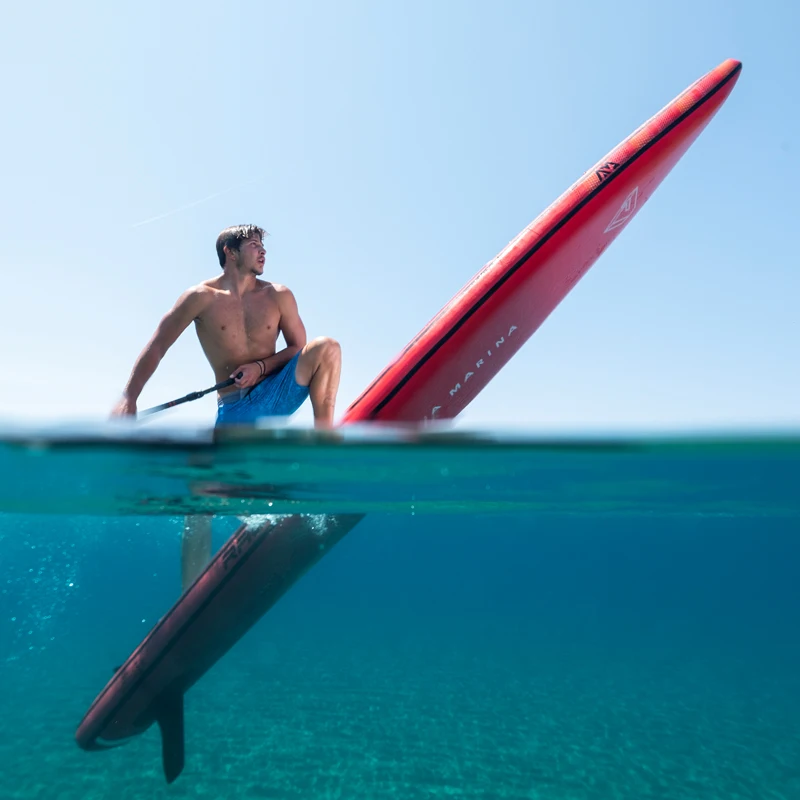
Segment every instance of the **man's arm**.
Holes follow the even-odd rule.
[[[289,359],[307,344],[307,336],[305,327],[300,317],[295,297],[290,290],[284,287],[278,292],[281,315],[279,329],[284,337],[288,349],[293,349],[292,354]]]
[[[300,317],[295,297],[290,290],[282,286],[277,292],[278,303],[281,314],[279,325],[279,333],[283,334],[286,345],[284,349],[267,358],[261,360],[265,366],[265,373],[269,374],[278,370],[291,360],[306,344],[307,338],[305,327]]]
[[[112,410],[112,416],[127,415],[135,415],[137,410],[136,406],[139,395],[168,350],[186,328],[200,313],[204,304],[204,294],[194,286],[184,292],[178,299],[172,309],[162,318],[153,335],[140,354],[135,363],[128,381],[125,386],[120,400]]]

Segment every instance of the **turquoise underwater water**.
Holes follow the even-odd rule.
[[[0,443],[0,644],[0,795],[4,798],[465,798],[800,799],[800,436],[553,438],[513,435],[380,433],[327,438],[306,432],[248,431],[213,444],[201,435],[120,436],[118,432],[5,430]],[[96,694],[180,593],[180,536],[185,512],[212,513],[215,550],[250,513],[333,513],[355,510],[367,514],[186,696],[187,764],[176,784],[164,784],[157,728],[111,752],[82,752],[74,742],[75,729]]]

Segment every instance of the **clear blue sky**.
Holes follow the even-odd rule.
[[[742,77],[727,103],[642,211],[523,349],[461,417],[462,426],[522,425],[539,429],[800,424],[798,203],[800,97],[796,39],[800,14],[790,2],[541,3],[515,2],[158,3],[147,0],[116,9],[113,3],[16,3],[5,9],[0,41],[4,109],[0,234],[4,282],[0,300],[0,418],[5,419],[104,419],[158,320],[186,287],[218,273],[213,242],[223,226],[252,221],[270,230],[266,276],[293,288],[310,337],[326,334],[342,342],[344,363],[337,415],[471,276],[600,157],[701,75],[729,56],[744,62]],[[169,353],[139,400],[144,408],[214,383],[191,327]],[[212,395],[164,416],[170,422],[213,423],[215,404]],[[293,424],[311,424],[308,403]]]

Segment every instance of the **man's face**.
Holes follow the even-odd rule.
[[[263,274],[265,259],[265,249],[260,238],[254,237],[243,241],[240,245],[237,260],[240,272],[251,273],[257,275]]]

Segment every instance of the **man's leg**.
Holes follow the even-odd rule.
[[[211,515],[187,515],[185,518],[181,544],[181,554],[182,592],[185,592],[207,565],[211,557]]]
[[[328,337],[319,337],[306,345],[301,352],[295,371],[295,379],[299,385],[308,386],[316,427],[332,427],[341,371],[341,349],[338,342]],[[210,561],[211,555],[211,515],[186,515],[184,524],[181,555],[182,591],[186,591]]]
[[[315,427],[332,427],[341,371],[341,348],[337,341],[328,337],[319,337],[306,345],[301,352],[295,371],[295,378],[298,384],[309,387],[309,393],[314,413]]]

